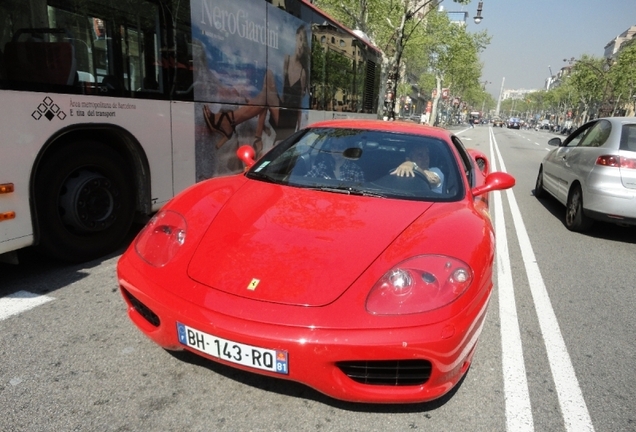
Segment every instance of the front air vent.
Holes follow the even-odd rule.
[[[346,375],[351,379],[359,383],[371,385],[400,386],[411,386],[424,384],[430,377],[432,366],[430,362],[426,360],[384,360],[380,361],[350,361],[338,362],[337,365],[342,371]]]
[[[135,310],[137,312],[147,321],[152,325],[159,328],[160,323],[160,319],[153,311],[122,287],[121,289],[123,294],[130,303]]]

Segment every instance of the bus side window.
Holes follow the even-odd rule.
[[[121,91],[122,87],[123,87],[115,75],[106,75],[102,80],[101,84],[103,85],[108,92],[117,92]]]
[[[66,33],[65,29],[20,29],[15,34],[12,40],[5,45],[5,54],[6,72],[8,80],[57,85],[73,85],[77,78],[74,47],[72,43],[67,41],[58,41],[54,42],[44,41],[45,33]],[[30,34],[30,38],[25,41],[21,40],[21,35]]]

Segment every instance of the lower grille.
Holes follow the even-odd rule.
[[[123,288],[121,288],[123,294],[129,301],[134,309],[145,319],[152,325],[156,327],[160,326],[160,319],[153,311]]]
[[[346,361],[337,363],[337,367],[350,378],[359,383],[373,385],[401,386],[420,385],[428,381],[430,377],[432,366],[430,362],[426,360],[383,360],[379,361]]]

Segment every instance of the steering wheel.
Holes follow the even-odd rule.
[[[414,170],[415,178],[416,178],[424,182],[429,190],[431,189],[431,185],[427,177],[422,173],[420,171]]]

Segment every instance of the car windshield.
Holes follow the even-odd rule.
[[[247,173],[248,178],[296,187],[315,189],[327,192],[363,195],[376,197],[436,201],[450,201],[460,199],[464,192],[459,169],[447,142],[438,138],[413,134],[340,128],[311,128],[287,139],[265,155]],[[412,161],[404,165],[411,175],[399,176],[394,171],[406,161]],[[417,169],[413,172],[413,162],[417,163]]]

